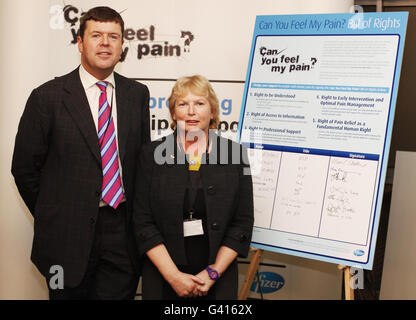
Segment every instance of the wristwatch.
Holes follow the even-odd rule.
[[[217,280],[219,277],[218,271],[215,271],[217,270],[210,268],[208,265],[205,270],[207,271],[209,276],[211,280]]]

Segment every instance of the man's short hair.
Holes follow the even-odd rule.
[[[94,7],[84,14],[82,16],[80,20],[79,36],[83,39],[84,34],[86,26],[86,21],[91,20],[102,22],[115,22],[120,24],[122,33],[121,37],[123,37],[124,31],[124,22],[120,14],[112,8],[104,6]]]

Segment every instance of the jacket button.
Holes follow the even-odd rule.
[[[241,243],[247,241],[247,236],[243,234],[241,234],[240,239],[240,241]]]
[[[211,225],[212,230],[219,230],[220,229],[220,225],[216,222],[213,222]]]
[[[214,186],[208,186],[207,191],[208,194],[210,195],[214,195],[216,191],[215,190]]]
[[[94,225],[95,221],[94,217],[93,219],[92,217],[90,220],[91,225]]]
[[[101,192],[98,191],[97,190],[95,194],[97,198],[98,197],[101,195]]]

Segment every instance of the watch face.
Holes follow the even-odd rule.
[[[218,272],[215,270],[208,267],[206,269],[210,278],[210,279],[215,280],[219,279],[218,278]]]

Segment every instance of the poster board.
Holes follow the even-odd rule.
[[[371,270],[381,207],[407,22],[407,13],[394,13],[298,15],[257,16],[253,37],[237,136],[240,142],[249,147],[252,167],[255,214],[255,225],[252,245],[257,248]]]

